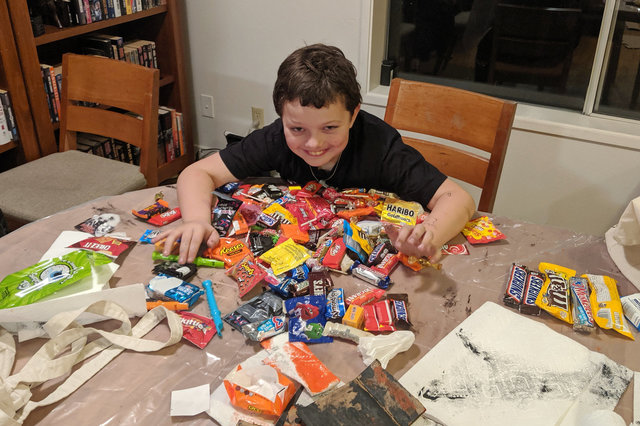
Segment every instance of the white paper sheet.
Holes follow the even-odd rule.
[[[513,425],[516,418],[518,426],[570,425],[579,424],[578,412],[585,414],[596,409],[613,409],[632,378],[630,370],[531,319],[493,303],[487,302],[452,331],[398,380],[425,405],[427,412],[442,420],[449,426],[476,424],[499,425]]]
[[[170,416],[193,416],[208,410],[210,405],[210,384],[205,384],[203,385],[186,389],[172,391],[171,396],[171,401]]]

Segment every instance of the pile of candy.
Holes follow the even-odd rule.
[[[624,320],[623,314],[623,305],[617,289],[616,281],[610,277],[590,274],[576,275],[576,271],[569,268],[541,261],[536,270],[517,263],[512,264],[503,300],[505,305],[518,309],[522,313],[539,316],[541,309],[555,317],[573,325],[574,330],[589,333],[595,328],[595,324],[604,329],[612,329],[629,338],[634,339]],[[630,307],[624,311],[627,317],[634,316],[626,313],[632,309],[632,303],[628,302]],[[632,301],[629,296],[626,300]]]
[[[310,343],[329,342],[333,338],[325,328],[327,320],[339,321],[348,326],[375,332],[392,331],[410,326],[407,309],[407,294],[386,295],[386,291],[392,285],[389,275],[399,262],[415,270],[420,270],[430,263],[424,259],[416,259],[397,252],[387,236],[384,226],[414,225],[424,219],[426,214],[419,203],[403,201],[393,194],[370,190],[353,189],[341,191],[310,181],[304,187],[267,184],[256,185],[228,184],[217,189],[218,202],[212,210],[212,224],[221,237],[218,246],[203,251],[195,263],[218,262],[215,266],[226,268],[226,274],[237,282],[239,298],[249,294],[253,289],[263,287],[271,291],[260,293],[234,311],[224,316],[224,320],[250,339],[259,341],[285,331],[285,324],[289,324],[289,341]],[[201,293],[188,291],[190,283],[167,282],[169,278],[185,280],[192,276],[195,265],[179,265],[170,257],[153,270],[160,276],[149,283],[152,296],[189,303]],[[349,274],[372,285],[369,289],[346,298],[342,288],[335,288],[330,271]],[[159,198],[155,204],[133,214],[145,221],[168,213],[170,207]],[[464,245],[444,247],[445,253],[468,253]],[[150,230],[142,238],[148,242],[153,234]],[[154,259],[163,261],[163,256],[155,252]],[[157,247],[158,252],[163,248],[162,241]]]

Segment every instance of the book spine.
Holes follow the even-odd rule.
[[[122,16],[120,0],[113,0],[114,17],[118,17]]]
[[[55,115],[51,88],[49,80],[49,75],[48,71],[45,67],[41,66],[41,75],[43,83],[45,89],[45,93],[49,109],[50,117],[51,121],[55,123]]]
[[[139,12],[143,10],[142,3],[142,1],[140,0],[135,0],[136,4],[136,11]]]
[[[8,128],[11,132],[13,140],[17,141],[19,138],[18,129],[15,120],[9,95],[7,91],[0,90],[0,103],[4,109],[4,113],[7,122]]]
[[[59,121],[59,117],[61,106],[60,99],[60,95],[58,89],[55,72],[53,67],[49,67],[49,73],[51,81],[51,85],[54,99],[56,107],[56,121]]]
[[[107,15],[109,19],[114,18],[116,17],[115,13],[114,0],[106,0],[107,11]]]
[[[177,112],[178,133],[179,143],[179,156],[181,156],[185,154],[184,140],[183,131],[183,115],[181,112]]]
[[[91,6],[89,0],[82,0],[84,5],[85,14],[86,20],[86,24],[92,23],[91,10]]]
[[[174,109],[171,110],[172,130],[171,134],[172,140],[172,159],[178,158],[180,156],[179,139],[178,134],[177,111]]]
[[[125,0],[126,6],[126,11],[127,15],[133,13],[132,6],[132,0]]]
[[[10,131],[8,128],[7,122],[2,104],[0,102],[0,145],[8,143],[12,140],[12,136]]]
[[[156,47],[155,42],[151,42],[151,53],[153,65],[153,68],[159,69],[157,59],[156,51]]]

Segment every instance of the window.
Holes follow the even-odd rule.
[[[640,120],[640,9],[626,0],[557,0],[389,0],[386,4],[387,38],[385,60],[380,68],[380,83],[384,84],[393,76],[450,85],[521,102]]]

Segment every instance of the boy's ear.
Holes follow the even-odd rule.
[[[358,104],[356,108],[354,110],[352,114],[351,121],[349,127],[351,128],[353,125],[360,109],[361,108],[361,104]]]

